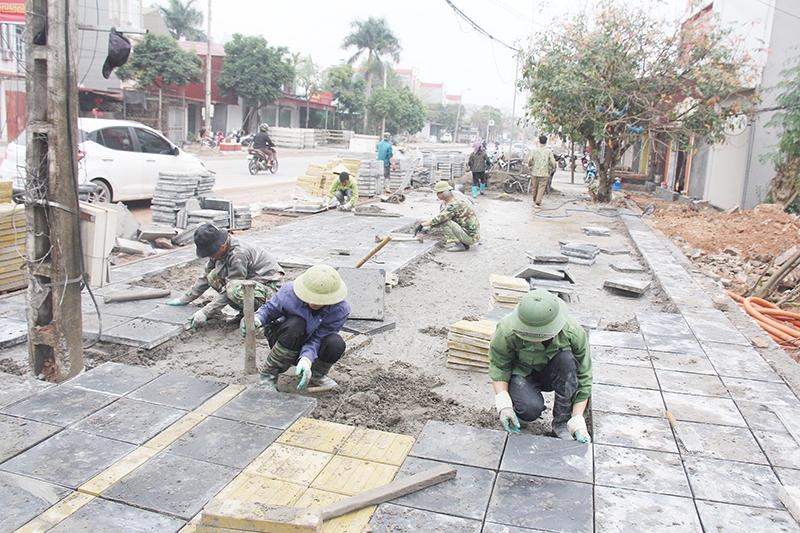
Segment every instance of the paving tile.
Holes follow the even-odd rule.
[[[567,533],[580,532],[590,533],[593,529],[593,508],[592,485],[567,481],[503,472],[499,472],[487,513],[487,521],[529,528],[536,528]]]
[[[684,460],[690,484],[696,499],[743,505],[749,505],[779,509],[784,508],[778,497],[780,483],[778,479],[769,466],[705,458],[685,457]]]
[[[0,463],[46,439],[62,429],[61,427],[0,414],[0,435],[2,435],[2,439],[0,439]]]
[[[334,456],[311,483],[309,487],[349,495],[354,495],[369,489],[384,485],[392,481],[399,469],[392,465],[339,456]]]
[[[142,508],[173,515],[188,520],[200,511],[204,505],[238,474],[239,470],[162,452],[108,489],[103,495],[105,498]]]
[[[769,404],[769,399],[765,396],[763,401],[756,401],[736,400],[736,404],[750,428],[768,431],[779,432],[783,432],[787,431],[784,421],[788,424],[792,421],[800,420],[800,407],[788,408],[790,407],[775,407]],[[780,413],[781,417],[776,414],[776,411]]]
[[[680,456],[676,454],[645,450],[607,446],[597,443],[594,448],[595,452],[595,485],[600,485],[687,497],[692,496]]]
[[[100,321],[95,313],[87,314],[85,311],[82,318],[82,334],[85,339],[97,340],[100,333],[100,327],[102,324],[102,333],[105,334],[109,329],[131,321],[132,317],[124,317],[112,315],[103,315]]]
[[[277,443],[273,443],[260,455],[245,468],[244,472],[308,486],[329,463],[334,456],[331,454],[308,449],[287,446]]]
[[[78,510],[48,532],[53,533],[94,533],[100,531],[154,532],[165,533],[177,532],[186,524],[185,520],[106,500],[100,498],[96,498]]]
[[[306,448],[328,453],[336,454],[353,432],[355,428],[347,425],[304,417],[299,419],[279,437],[277,442],[281,444]]]
[[[690,354],[663,352],[655,350],[650,350],[649,352],[652,366],[657,369],[672,370],[686,372],[691,372],[712,375],[717,375],[716,371],[710,360],[704,354]]]
[[[777,382],[783,382],[782,378],[777,374],[754,348],[750,347],[713,342],[701,342],[701,345],[720,376],[743,378],[754,380]]]
[[[8,407],[4,408],[2,412],[32,420],[62,426],[66,426],[81,419],[115,401],[117,397],[109,394],[81,389],[67,385],[60,385],[48,389]]]
[[[566,441],[556,438],[529,434],[511,435],[507,441],[506,448],[501,461],[500,470],[510,472],[588,483],[592,483],[592,448],[587,444],[583,444],[576,441]]]
[[[800,469],[789,468],[775,467],[774,469],[778,475],[781,482],[784,486],[800,487]]]
[[[691,331],[682,314],[646,311],[637,311],[635,315],[640,331],[644,335],[691,335]]]
[[[675,392],[705,396],[711,396],[729,398],[728,392],[719,377],[713,375],[657,369],[656,373],[661,390],[668,392]]]
[[[431,512],[418,510],[391,504],[381,504],[370,520],[370,525],[375,532],[386,532],[390,531],[424,533],[438,533],[442,532],[455,533],[481,533],[481,522],[459,518]]]
[[[118,395],[125,395],[153,380],[158,376],[158,372],[151,368],[122,364],[114,362],[107,362],[66,382],[71,386]]]
[[[689,498],[599,486],[595,486],[595,515],[596,533],[643,532],[669,531],[671,533],[702,533],[703,531],[693,500]]]
[[[67,429],[1,464],[0,470],[22,474],[75,489],[135,449],[133,445],[73,430]]]
[[[665,392],[663,395],[667,408],[676,420],[743,427],[747,426],[733,401],[729,399]]]
[[[356,428],[338,450],[339,455],[400,466],[415,443],[415,439],[409,436],[363,428]]]
[[[644,338],[648,350],[653,351],[677,353],[687,355],[692,355],[705,357],[705,354],[696,338],[692,335],[646,335]]]
[[[380,320],[360,320],[348,319],[342,327],[342,330],[347,332],[366,335],[376,335],[396,328],[396,321]]]
[[[592,361],[598,363],[615,363],[643,367],[652,368],[651,356],[646,349],[635,349],[604,346],[597,346],[592,343],[591,348]]]
[[[14,531],[34,518],[66,496],[71,492],[69,489],[45,482],[9,473],[0,472],[0,499],[3,503],[0,507],[0,531],[7,532]]]
[[[289,482],[259,475],[245,471],[237,476],[218,493],[214,498],[223,499],[231,499],[240,501],[259,502],[270,504],[291,506],[296,504],[299,499],[307,489],[307,485]]]
[[[193,308],[178,306],[158,305],[155,309],[141,315],[141,318],[149,320],[158,321],[182,326],[188,324],[188,320],[193,314]]]
[[[776,432],[771,432],[760,430],[754,430],[755,437],[772,465],[781,467],[792,468],[797,468],[800,464],[800,445],[795,441],[788,431]]]
[[[241,421],[282,429],[287,429],[298,419],[311,413],[318,401],[314,398],[293,394],[276,393],[261,387],[253,387],[243,392],[219,409],[214,415],[224,418]]]
[[[593,439],[595,443],[623,447],[647,449],[672,453],[678,453],[678,448],[668,421],[665,417],[658,418],[603,412],[594,407],[592,411],[593,429]]]
[[[0,299],[0,318],[12,318],[24,321],[27,321],[26,310],[26,294],[19,294],[16,296],[8,297]]]
[[[0,323],[0,348],[6,348],[27,342],[28,325],[26,320],[11,318],[4,318]]]
[[[755,402],[767,400],[770,404],[780,408],[797,409],[800,405],[800,401],[785,383],[780,383],[762,382],[745,379],[723,377],[722,379],[725,385],[728,389],[732,398],[737,402],[742,400]]]
[[[186,414],[183,410],[126,398],[122,398],[117,401],[75,424],[72,428],[92,434],[135,444],[142,444],[156,435]]]
[[[610,385],[614,385],[625,386],[635,388],[658,389],[659,385],[652,367],[646,367],[620,364],[606,363],[599,363],[595,362],[592,369],[594,384],[600,383]]]
[[[520,528],[503,524],[498,524],[485,521],[482,533],[551,533],[540,529]]]
[[[590,331],[589,338],[591,346],[607,346],[621,348],[628,348],[642,350],[647,348],[645,344],[643,336],[639,333],[622,332],[599,330]]]
[[[598,384],[592,386],[592,408],[608,412],[659,417],[663,417],[665,410],[661,392],[652,390],[640,389],[632,391],[626,387]]]
[[[750,343],[744,335],[735,328],[727,317],[722,311],[715,309],[692,309],[683,313],[684,317],[697,338],[701,341],[722,343],[738,345],[749,347]]]
[[[16,376],[4,373],[0,373],[0,408],[8,406],[14,403],[34,395],[55,385],[51,383],[32,378]]]
[[[102,316],[111,315],[123,317],[136,318],[152,311],[157,308],[159,304],[154,300],[145,300],[122,302],[115,302],[106,304],[101,298],[97,298],[97,306]],[[96,314],[97,311],[93,301],[89,298],[82,299],[82,311],[84,315],[89,314]]]
[[[768,464],[767,460],[752,434],[751,429],[747,428],[682,421],[678,425],[677,432],[679,436],[684,429],[689,431],[698,438],[696,440],[703,450],[687,450],[683,442],[679,443],[684,456],[697,455],[695,456],[760,464]]]
[[[697,506],[701,519],[706,530],[722,533],[756,532],[785,533],[800,533],[800,526],[786,510],[776,510],[725,504],[716,502],[697,501]]]
[[[411,456],[476,467],[495,469],[499,466],[506,440],[506,435],[504,431],[476,428],[464,425],[453,425],[431,420],[426,423],[410,453]],[[453,442],[458,442],[459,446],[453,446]]]
[[[391,501],[393,503],[417,509],[431,511],[469,519],[482,520],[490,498],[495,478],[495,472],[491,470],[458,465],[456,478],[432,486]],[[441,465],[444,463],[430,460],[408,457],[394,479],[401,479]]]
[[[359,510],[334,519],[326,520],[323,524],[321,532],[323,533],[350,532],[357,533],[369,531],[368,526],[370,520],[378,505],[372,505]],[[317,508],[340,501],[348,496],[340,494],[316,489],[308,489],[300,497],[294,505],[303,508]]]
[[[243,469],[269,446],[280,435],[282,431],[271,428],[214,417],[210,417],[199,424],[170,446],[166,451],[180,456],[188,457],[215,464]]]
[[[132,392],[128,397],[135,399],[185,410],[193,410],[224,388],[224,384],[198,378],[169,373],[160,376]]]
[[[184,330],[183,326],[156,321],[137,318],[114,327],[104,330],[100,338],[103,342],[108,342],[147,349],[151,349],[176,336]]]
[[[341,267],[337,270],[348,289],[347,299],[351,306],[350,319],[384,320],[384,300],[386,289],[386,271],[382,269],[369,269]]]

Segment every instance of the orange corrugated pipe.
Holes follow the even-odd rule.
[[[769,333],[773,340],[781,344],[790,344],[796,347],[800,347],[800,330],[793,325],[800,325],[800,314],[782,310],[772,303],[758,297],[743,297],[730,291],[725,292],[739,304],[750,316],[754,318],[760,327]],[[780,318],[782,321],[774,319]]]

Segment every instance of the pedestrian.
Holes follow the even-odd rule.
[[[274,297],[270,299],[255,312],[254,322],[256,329],[264,326],[270,349],[265,363],[261,369],[261,384],[277,391],[278,375],[295,365],[295,374],[302,377],[296,389],[301,391],[310,386],[331,389],[337,386],[337,382],[328,376],[330,369],[344,354],[346,344],[339,332],[349,316],[351,308],[346,299],[347,287],[335,269],[327,265],[316,265],[309,268],[295,280],[284,284]],[[245,334],[245,327],[243,322],[240,333]]]
[[[541,203],[551,175],[557,169],[557,164],[552,151],[546,148],[547,136],[543,135],[539,137],[539,146],[535,148],[532,152],[528,163],[532,178],[532,183],[531,185],[534,205],[541,208]]]
[[[468,168],[472,173],[472,194],[473,198],[477,198],[479,189],[481,194],[485,194],[486,178],[486,169],[489,163],[485,148],[480,141],[473,142],[473,151],[468,160]]]
[[[419,229],[426,232],[432,227],[441,226],[446,237],[446,242],[452,245],[447,252],[460,252],[468,250],[470,246],[478,242],[480,238],[480,225],[474,208],[467,202],[456,198],[450,185],[444,181],[439,181],[434,186],[437,197],[444,202],[444,209],[435,217],[429,221],[420,224]]]
[[[208,259],[203,272],[188,291],[179,298],[169,301],[167,305],[184,306],[201,296],[211,286],[217,293],[211,301],[189,318],[190,326],[194,328],[202,327],[208,319],[227,305],[239,311],[239,315],[230,320],[237,322],[241,319],[244,305],[242,281],[255,280],[254,295],[254,309],[259,307],[276,294],[282,283],[285,272],[273,257],[263,249],[242,241],[229,235],[227,230],[217,228],[211,224],[206,223],[199,226],[195,231],[194,238],[197,256]]]
[[[390,171],[396,170],[396,165],[393,159],[393,151],[390,141],[392,135],[388,132],[383,132],[383,139],[377,146],[378,153],[377,155],[377,159],[383,161],[384,169],[384,179],[383,190],[387,193],[391,193],[390,186]]]
[[[327,195],[323,200],[322,205],[328,205],[331,199],[335,196],[339,203],[339,209],[346,211],[350,211],[355,205],[359,197],[358,190],[358,186],[356,180],[351,180],[347,171],[341,171],[338,178],[334,180]]]
[[[542,289],[536,289],[524,295],[510,314],[501,319],[491,340],[489,350],[489,373],[496,396],[495,401],[501,422],[508,433],[518,433],[520,426],[538,419],[545,407],[542,391],[555,391],[552,428],[557,437],[584,442],[591,441],[583,416],[591,393],[592,379],[592,365],[587,336],[581,325],[569,314],[566,304],[550,292]]]
[[[201,126],[201,127],[198,133],[198,138],[199,140],[203,140],[206,137],[207,131],[205,127],[206,126]]]

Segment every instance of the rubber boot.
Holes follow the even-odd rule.
[[[335,388],[338,385],[336,381],[331,378],[327,375],[334,363],[328,363],[317,359],[312,364],[312,376],[309,383],[309,387],[319,387],[327,389]]]
[[[563,397],[556,393],[554,399],[553,414],[552,429],[556,436],[562,439],[569,440],[574,440],[567,428],[567,423],[572,415],[572,402],[570,398]]]
[[[480,186],[480,194],[485,194],[485,188],[486,184],[485,183],[481,183]]]
[[[273,346],[268,354],[265,362],[260,371],[261,375],[260,380],[261,385],[265,386],[277,391],[277,385],[278,375],[289,369],[295,362],[299,353],[285,348],[276,342]]]
[[[472,186],[472,188],[473,198],[477,198],[478,194],[478,187],[476,186]]]

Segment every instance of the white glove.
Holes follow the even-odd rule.
[[[513,409],[513,402],[508,392],[506,391],[502,391],[497,393],[495,398],[497,411],[498,411],[500,420],[503,424],[505,430],[509,433],[520,433],[520,426],[519,421]]]
[[[306,389],[307,385],[310,380],[312,375],[311,366],[312,364],[310,359],[306,357],[301,357],[296,365],[295,374],[302,377],[297,387],[297,391],[302,391]]]
[[[205,325],[207,320],[207,317],[203,310],[199,310],[193,315],[189,319],[190,327],[195,329],[201,327]]]
[[[590,443],[591,441],[584,417],[581,415],[571,417],[567,423],[567,429],[576,441],[583,443]]]
[[[186,304],[179,298],[166,302],[166,305],[171,306],[185,306]]]

